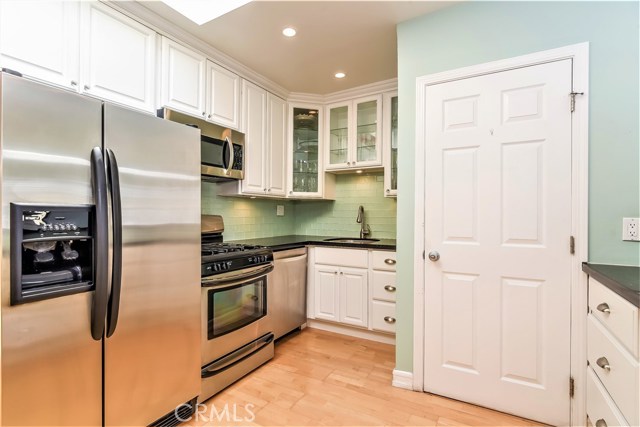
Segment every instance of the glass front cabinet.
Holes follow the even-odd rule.
[[[288,197],[297,198],[331,198],[332,194],[325,189],[325,176],[323,167],[322,148],[322,128],[323,120],[321,107],[303,104],[289,104],[290,112],[289,116],[290,120],[289,157],[289,164]]]
[[[387,197],[397,197],[398,161],[398,97],[397,92],[388,92],[383,95],[383,130],[384,134],[383,138],[384,142],[384,195]]]
[[[330,171],[343,171],[372,168],[378,168],[382,166],[382,142],[381,135],[382,95],[368,97],[329,105],[325,109],[327,118],[325,128],[326,145],[325,170]]]

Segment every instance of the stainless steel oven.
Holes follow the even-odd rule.
[[[202,366],[201,370],[202,390],[199,401],[204,401],[248,373],[272,358],[274,353],[274,336],[268,308],[268,275],[273,269],[273,255],[271,251],[262,247],[227,244],[215,241],[211,242],[203,234],[201,277],[201,344]]]

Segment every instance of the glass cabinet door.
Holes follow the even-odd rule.
[[[383,116],[384,150],[384,179],[385,187],[384,195],[387,197],[397,197],[398,165],[398,97],[397,92],[393,92],[385,93],[383,97]]]
[[[319,113],[317,109],[297,108],[293,107],[293,152],[292,159],[293,163],[292,190],[295,193],[317,193],[319,186],[319,137],[318,129]]]
[[[372,100],[357,104],[356,143],[356,162],[367,162],[376,161],[377,157],[377,144],[378,100]]]
[[[349,156],[349,105],[343,105],[329,109],[329,165],[347,164]]]
[[[390,189],[397,192],[398,163],[398,96],[391,97],[391,108],[390,129],[391,133],[390,144]]]

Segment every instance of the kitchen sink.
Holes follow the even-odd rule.
[[[365,244],[374,243],[379,241],[379,239],[357,238],[331,238],[329,239],[328,239],[323,240],[327,242],[344,243],[348,243]]]

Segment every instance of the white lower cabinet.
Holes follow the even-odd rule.
[[[362,328],[378,333],[395,334],[395,294],[396,290],[395,267],[395,252],[361,249],[322,247],[315,247],[310,250],[309,281],[309,305],[308,314],[311,319],[334,322],[344,326]],[[377,334],[367,332],[372,336]]]
[[[367,268],[350,268],[332,265],[316,265],[314,269],[315,297],[315,317],[319,319],[339,322],[353,326],[366,327],[368,322],[367,297]]]
[[[640,324],[639,309],[590,276],[589,281],[589,312],[587,316],[587,416],[589,423],[597,427],[614,426],[640,426],[640,363],[637,356]]]

